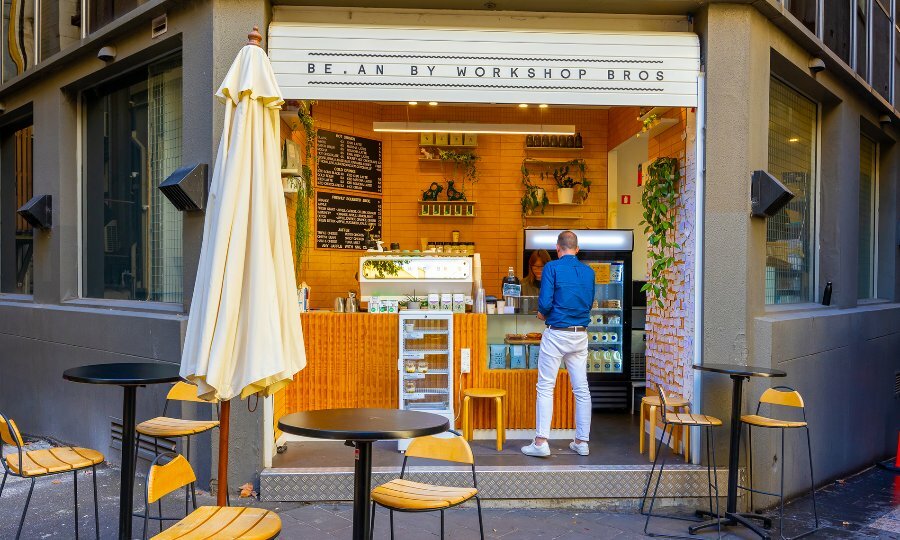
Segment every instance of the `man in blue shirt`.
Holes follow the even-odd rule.
[[[578,252],[577,236],[572,231],[564,231],[559,235],[556,248],[558,259],[547,263],[543,269],[539,297],[537,317],[545,322],[547,326],[541,341],[538,366],[536,436],[531,444],[522,448],[523,454],[539,457],[546,457],[550,455],[548,440],[553,412],[554,389],[561,361],[565,361],[576,403],[575,412],[576,433],[574,441],[568,446],[580,455],[589,455],[588,445],[592,408],[587,378],[588,339],[586,330],[590,322],[590,312],[594,297],[594,286],[595,278],[593,270],[575,257]]]

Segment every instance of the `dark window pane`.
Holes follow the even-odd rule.
[[[35,62],[34,23],[35,19],[34,2],[30,0],[3,0],[2,40],[2,79],[4,83],[34,66]]]
[[[75,44],[80,40],[81,0],[61,0],[49,1],[45,0],[40,3],[41,14],[40,55],[42,59],[48,58],[54,54]]]
[[[28,126],[8,133],[4,133],[0,142],[0,159],[2,166],[0,177],[0,241],[0,292],[23,294],[33,294],[33,228],[15,212],[31,198],[33,193],[33,158],[32,127]]]
[[[768,151],[768,170],[794,193],[795,197],[785,207],[767,220],[766,271],[766,304],[786,304],[812,301],[814,206],[817,105],[780,81],[773,78],[770,84]]]
[[[894,72],[894,98],[893,102],[895,107],[900,106],[900,31],[895,30],[895,41]]]
[[[868,48],[867,43],[868,22],[869,16],[867,8],[867,0],[856,0],[856,70],[863,78],[868,80]]]
[[[890,44],[891,24],[889,15],[876,3],[873,10],[872,23],[872,75],[871,82],[874,89],[884,97],[890,100],[890,78],[891,48]]]
[[[815,33],[816,11],[817,0],[785,0],[785,4],[790,13],[812,32]]]
[[[85,105],[86,121],[85,244],[85,295],[89,297],[167,302],[182,302],[182,216],[157,189],[160,182],[181,165],[182,139],[182,72],[179,60],[167,60],[150,66],[102,88],[86,93]]]
[[[875,220],[876,172],[876,143],[863,135],[860,142],[859,212],[858,263],[858,298],[863,299],[873,298],[875,294],[874,287]]]
[[[137,0],[89,0],[90,20],[90,32],[96,31],[110,22],[135,8],[140,3],[144,3]]]
[[[825,0],[823,13],[824,25],[823,38],[826,45],[849,65],[850,63],[850,25],[851,21],[850,10],[850,5],[848,0]]]

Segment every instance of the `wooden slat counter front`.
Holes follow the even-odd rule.
[[[293,382],[274,396],[275,423],[281,416],[297,411],[344,407],[398,408],[399,374],[397,367],[399,323],[398,315],[355,313],[310,312],[301,315],[308,365],[295,377]],[[456,388],[454,400],[455,414],[460,415],[462,390],[471,387],[501,388],[507,390],[508,412],[506,429],[534,429],[537,370],[487,370],[487,316],[482,314],[456,314],[454,318],[454,381]],[[562,370],[558,377],[552,427],[556,429],[574,429],[574,404],[567,372]],[[495,421],[492,405],[475,400],[475,428],[494,429]],[[471,352],[472,372],[464,375],[459,373],[459,352],[460,348],[469,348]],[[458,417],[455,426],[462,425]]]

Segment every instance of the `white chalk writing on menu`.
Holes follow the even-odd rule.
[[[382,193],[382,145],[380,141],[323,130],[317,132],[317,164],[316,181],[319,186],[337,188],[374,193]]]
[[[333,193],[318,191],[316,195],[316,247],[328,249],[365,249],[365,231],[372,227],[371,235],[380,236],[381,232],[382,212],[382,201],[378,198]]]

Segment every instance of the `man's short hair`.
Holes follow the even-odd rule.
[[[557,246],[565,250],[574,250],[578,248],[577,235],[571,231],[565,231],[559,234],[557,242]]]

